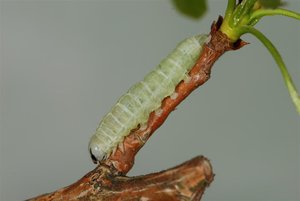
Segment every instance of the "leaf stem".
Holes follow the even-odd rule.
[[[258,22],[259,19],[265,16],[280,15],[286,16],[292,18],[299,20],[300,20],[300,14],[289,10],[283,9],[261,9],[254,11],[251,15],[250,19],[250,23],[249,24],[253,26],[254,25]]]
[[[224,22],[226,20],[230,20],[228,19],[232,17],[231,16],[235,8],[236,4],[236,0],[228,0],[227,6],[224,18]]]
[[[254,5],[257,0],[243,0],[237,7],[233,15],[234,15],[233,20],[234,26],[237,26],[245,23],[245,21],[248,21],[248,17],[250,14],[252,10]]]
[[[261,41],[271,54],[280,69],[281,72],[293,102],[299,114],[300,114],[300,97],[297,92],[297,90],[288,71],[282,58],[280,54],[273,44],[272,44],[270,40],[259,31],[251,26],[242,26],[241,28],[240,26],[241,35],[245,34],[246,33],[250,33],[254,35],[255,37]]]
[[[238,29],[239,27],[248,23],[250,16],[253,11],[253,8],[257,0],[242,0],[238,5],[234,5],[236,4],[235,0],[228,0],[228,2],[224,20],[220,28],[220,31],[227,35],[229,39],[233,42],[237,41],[240,37],[238,33]]]

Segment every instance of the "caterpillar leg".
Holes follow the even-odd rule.
[[[122,153],[126,152],[125,151],[124,143],[123,140],[119,143],[118,147],[121,152]]]

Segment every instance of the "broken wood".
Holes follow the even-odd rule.
[[[206,187],[212,182],[213,178],[212,168],[209,162],[206,158],[199,156],[176,167],[168,170],[143,176],[133,177],[119,176],[112,174],[109,168],[104,165],[100,165],[81,179],[72,185],[52,193],[43,195],[30,199],[30,201],[47,201],[54,200],[58,201],[71,200],[89,201],[93,200],[114,201],[156,201],[160,200],[167,201],[171,201],[190,200],[195,201],[200,199]]]

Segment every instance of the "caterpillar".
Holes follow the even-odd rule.
[[[97,128],[95,133],[91,138],[89,144],[89,151],[94,162],[100,161],[111,153],[125,137],[129,134],[131,130],[135,128],[139,125],[143,125],[146,123],[150,113],[160,108],[161,102],[164,98],[170,96],[175,91],[175,87],[183,80],[188,78],[188,73],[195,63],[201,52],[203,44],[208,40],[208,35],[202,34],[187,38],[178,44],[176,48],[169,54],[167,58],[163,59],[159,65],[152,71],[145,76],[143,80],[137,83],[130,88],[127,93],[122,96],[112,108],[110,112],[105,115]]]

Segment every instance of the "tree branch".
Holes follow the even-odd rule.
[[[131,132],[118,147],[104,162],[106,165],[110,166],[119,174],[126,174],[132,167],[134,163],[134,158],[136,154],[142,147],[153,133],[157,129],[162,125],[168,116],[176,107],[180,103],[193,91],[198,87],[205,83],[210,77],[211,68],[217,59],[227,51],[231,50],[235,50],[240,48],[247,44],[246,42],[239,40],[233,44],[227,37],[227,36],[218,30],[223,19],[220,16],[218,22],[212,24],[210,36],[212,37],[209,42],[204,45],[201,55],[194,66],[189,73],[190,78],[189,82],[183,81],[178,84],[175,91],[177,93],[177,97],[167,97],[162,101],[161,112],[157,113],[155,111],[150,114],[146,128],[139,128]]]
[[[74,184],[51,193],[39,196],[29,200],[42,201],[46,201],[55,200],[59,201],[66,200],[93,200],[114,201],[118,200],[133,201],[137,200],[142,201],[160,200],[167,201],[171,201],[188,200],[195,201],[200,199],[206,187],[212,182],[213,178],[212,168],[208,160],[201,156],[195,158],[181,165],[171,169],[157,173],[136,177],[127,177],[123,176],[133,167],[135,156],[147,141],[154,131],[161,126],[168,116],[180,102],[184,100],[194,89],[203,84],[210,78],[211,69],[216,60],[226,51],[238,49],[247,44],[240,40],[233,44],[225,35],[218,30],[222,21],[221,16],[218,21],[213,23],[210,34],[211,38],[204,46],[201,55],[194,66],[189,73],[190,79],[179,83],[176,87],[176,97],[167,97],[162,101],[160,113],[152,112],[149,116],[146,128],[139,127],[132,131],[108,158],[101,161],[97,168],[90,172]]]
[[[93,200],[114,201],[156,201],[160,200],[167,201],[180,201],[185,200],[198,201],[201,197],[206,187],[212,182],[213,178],[212,168],[208,160],[201,155],[174,168],[161,172],[143,176],[133,177],[118,176],[111,173],[110,169],[106,166],[102,164],[75,183],[58,191],[33,198],[27,201],[47,201],[54,200],[58,201],[73,200],[89,201]]]

